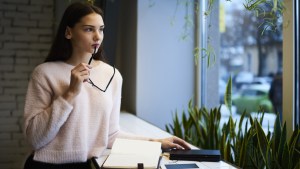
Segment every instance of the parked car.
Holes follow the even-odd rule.
[[[240,94],[233,96],[234,98],[232,99],[233,105],[235,105],[237,109],[237,113],[242,114],[246,109],[246,111],[249,116],[251,112],[257,112],[261,110],[265,112],[272,112],[272,104],[268,97],[268,93],[270,88],[270,84],[250,84],[241,89]]]
[[[253,73],[244,71],[243,71],[241,72],[240,72],[235,76],[233,81],[237,88],[240,89],[243,85],[247,85],[252,83],[254,78],[254,77]]]
[[[272,81],[272,78],[267,76],[263,77],[254,77],[254,80],[253,78],[252,84],[269,84],[270,85]]]

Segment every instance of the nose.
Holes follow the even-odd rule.
[[[94,36],[94,40],[97,41],[102,39],[103,37],[103,32],[101,31],[95,31]]]

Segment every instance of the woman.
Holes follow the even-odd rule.
[[[188,149],[189,147],[186,142],[176,137],[172,137],[163,139],[153,139],[137,136],[120,131],[119,126],[119,118],[121,99],[122,78],[120,72],[104,62],[102,45],[104,24],[102,11],[95,6],[82,3],[73,3],[66,10],[59,26],[57,34],[45,63],[36,67],[32,74],[29,84],[25,103],[24,118],[24,132],[28,141],[34,150],[32,155],[28,158],[25,164],[25,168],[90,168],[87,161],[92,157],[101,155],[106,148],[110,148],[117,137],[135,139],[141,139],[161,142],[163,149],[177,148],[178,149]]]

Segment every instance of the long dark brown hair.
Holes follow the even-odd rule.
[[[56,36],[52,44],[51,48],[47,57],[44,62],[57,61],[65,61],[69,59],[71,57],[72,53],[72,46],[70,40],[65,37],[65,32],[67,27],[74,28],[75,24],[79,22],[81,18],[87,15],[92,13],[96,13],[100,15],[104,18],[103,13],[103,11],[98,7],[87,3],[79,2],[75,2],[68,6],[64,13],[60,23],[58,29]],[[92,59],[105,61],[103,47],[103,43],[102,43],[97,53],[93,55],[95,56]]]

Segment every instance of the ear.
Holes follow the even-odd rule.
[[[67,26],[66,28],[65,35],[66,40],[67,39],[71,39],[72,37],[72,35],[70,27]]]

